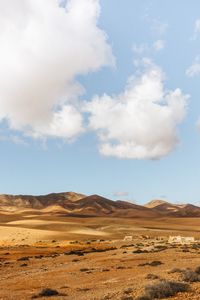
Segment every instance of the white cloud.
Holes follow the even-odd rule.
[[[121,191],[117,191],[116,193],[115,191],[113,195],[116,197],[127,197],[129,194],[129,192]]]
[[[168,23],[164,21],[159,18],[156,18],[151,15],[150,11],[146,11],[145,15],[143,16],[144,20],[148,23],[150,29],[153,35],[162,36],[166,33],[169,27],[169,25]]]
[[[198,37],[200,33],[200,19],[197,19],[195,22],[194,31],[193,35],[191,39],[194,40],[196,40]]]
[[[164,49],[165,45],[165,41],[163,40],[158,40],[154,42],[153,47],[156,51],[160,51],[160,50]]]
[[[146,52],[150,50],[150,48],[148,44],[133,44],[132,49],[132,50],[135,54],[139,54],[140,55],[145,53],[143,52]]]
[[[200,74],[200,63],[195,63],[191,65],[186,71],[186,75],[189,77],[193,77]]]
[[[82,119],[77,98],[85,90],[76,80],[76,76],[95,71],[105,65],[110,65],[114,63],[111,49],[107,42],[107,37],[104,31],[98,28],[97,23],[100,11],[99,0],[69,0],[66,7],[59,5],[60,1],[52,0],[8,0],[0,2],[0,120],[7,120],[11,129],[20,130],[29,135],[36,137],[59,137],[70,140],[83,131]]]
[[[196,76],[200,74],[200,58],[198,55],[195,59],[194,63],[186,70],[186,74],[188,77],[192,77]]]
[[[160,51],[165,48],[165,40],[156,40],[153,44],[149,44],[145,43],[141,44],[133,44],[132,49],[133,53],[137,55],[144,56],[145,53],[157,52]]]
[[[12,134],[6,135],[4,133],[0,132],[0,141],[3,142],[11,142],[17,145],[28,146],[28,143],[21,137],[17,135]]]
[[[145,69],[141,75],[137,78],[129,78],[127,86],[122,94],[115,96],[110,96],[105,94],[101,97],[97,96],[93,98],[91,102],[85,104],[85,110],[90,113],[89,122],[89,128],[97,132],[99,139],[99,149],[100,153],[106,156],[112,156],[120,158],[135,159],[158,159],[166,155],[172,151],[178,143],[177,130],[177,124],[182,121],[186,113],[186,108],[188,95],[184,95],[180,89],[169,91],[165,90],[164,85],[164,75],[160,68],[153,64],[148,60],[144,60],[145,65]]]
[[[151,27],[151,31],[156,34],[160,36],[164,35],[167,31],[169,26],[166,22],[161,21],[158,19],[149,17],[149,18],[146,19],[149,21]]]

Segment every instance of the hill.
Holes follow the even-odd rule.
[[[173,204],[163,200],[153,200],[151,201],[144,206],[152,209],[152,210],[157,212],[163,215],[177,217],[200,217],[200,207],[190,204],[185,204],[181,205],[177,204]]]
[[[37,209],[41,209],[54,205],[58,205],[62,207],[65,207],[68,203],[72,203],[75,202],[80,199],[85,197],[85,195],[72,192],[66,192],[64,193],[53,193],[46,195],[37,196],[27,195],[0,195],[0,207],[4,206],[5,207],[27,208]]]
[[[39,213],[63,214],[67,216],[90,217],[100,217],[105,216],[127,218],[157,218],[165,216],[172,217],[200,217],[200,207],[190,204],[181,205],[173,204],[163,200],[153,200],[143,206],[120,200],[114,201],[98,195],[94,195],[86,196],[82,194],[71,192],[66,192],[62,193],[53,193],[46,195],[35,196],[29,195],[0,195],[0,212],[10,212],[35,211]]]
[[[123,201],[117,200],[119,201],[114,201],[100,196],[98,195],[93,195],[86,197],[79,200],[75,203],[74,204],[73,209],[74,207],[74,213],[82,215],[88,214],[87,215],[99,216],[132,217],[155,217],[159,215],[155,212],[145,207],[131,203]]]
[[[60,213],[71,216],[97,216],[134,217],[157,217],[159,214],[152,210],[148,208],[138,205],[123,201],[115,201],[96,195],[87,196],[71,192],[64,193],[55,193],[42,196],[20,195],[0,195],[0,211],[8,211],[12,212],[26,210],[37,210],[41,212],[52,213]]]

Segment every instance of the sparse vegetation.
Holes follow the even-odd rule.
[[[121,270],[126,269],[126,267],[124,266],[117,266],[116,269]]]
[[[155,249],[152,250],[152,252],[160,252],[164,251],[168,249],[168,247],[164,245],[155,245]]]
[[[124,290],[124,294],[129,294],[133,292],[133,289],[131,288],[127,288]]]
[[[22,257],[18,259],[16,260],[18,261],[29,261],[29,257]]]
[[[192,283],[193,282],[199,282],[200,280],[200,275],[196,272],[189,269],[185,269],[187,270],[182,270],[181,275],[182,273],[182,280],[188,282]]]
[[[121,300],[133,300],[135,299],[131,296],[127,295],[123,295],[121,298]]]
[[[91,290],[88,288],[77,288],[77,291],[83,292],[87,292]]]
[[[35,299],[33,298],[48,297],[49,297],[61,295],[57,290],[49,289],[51,288],[45,288],[47,289],[43,289],[38,295],[35,295],[31,298]]]
[[[26,263],[22,264],[21,263],[20,267],[25,267],[29,265]]]
[[[91,218],[86,225],[93,230],[94,234],[96,229],[100,232],[111,232],[109,238],[101,242],[98,235],[98,240],[91,240],[91,235],[84,231],[70,237],[75,240],[80,239],[76,242],[64,241],[56,235],[51,235],[48,240],[42,239],[41,243],[30,244],[25,246],[19,245],[13,247],[3,246],[0,250],[0,268],[1,274],[0,299],[10,299],[10,295],[14,295],[18,299],[25,298],[54,299],[92,299],[111,300],[115,299],[126,300],[135,300],[138,295],[140,300],[165,299],[173,294],[175,299],[197,299],[200,292],[200,264],[198,264],[198,256],[200,251],[196,245],[177,245],[173,247],[165,243],[166,239],[161,243],[160,237],[156,238],[156,235],[167,234],[163,232],[151,231],[152,237],[139,243],[141,233],[133,232],[134,239],[130,242],[123,240],[125,228],[137,221],[141,225],[138,220],[130,220],[126,223],[115,219],[111,227],[106,219]],[[67,219],[66,228],[73,229],[71,223],[76,222],[74,226],[80,228],[85,227],[85,220],[73,219]],[[59,220],[64,231],[65,217],[55,216],[54,221]],[[47,215],[43,226],[37,226],[45,229],[50,228],[45,222],[51,218]],[[181,294],[176,295],[177,292],[182,292],[189,290],[191,286],[191,293]],[[23,288],[25,278],[27,282],[27,287]],[[70,296],[62,296],[62,292],[67,294]],[[191,251],[183,254],[182,250]],[[52,289],[43,289],[46,287],[52,287]],[[52,244],[54,238],[57,242]],[[58,222],[56,229],[60,226]],[[98,282],[99,287],[95,288]],[[120,228],[112,226],[119,226],[120,222]],[[58,245],[61,249],[56,249]],[[195,233],[197,239],[198,233]],[[164,250],[165,252],[157,253]]]
[[[36,255],[34,258],[39,259],[41,259],[45,256],[43,255]]]
[[[150,266],[158,266],[164,264],[160,261],[153,261],[148,264]]]
[[[175,295],[179,292],[185,292],[189,290],[189,285],[185,283],[179,282],[170,281],[164,280],[162,280],[154,284],[146,286],[145,289],[144,295],[141,296],[136,299],[139,300],[146,300],[161,299],[170,297]]]
[[[88,268],[82,268],[81,267],[80,272],[87,272],[91,270]]]
[[[155,280],[159,278],[160,277],[154,274],[147,274],[146,278],[145,276],[146,279]]]
[[[195,270],[196,273],[200,275],[200,266],[198,266]]]
[[[155,267],[164,264],[160,261],[151,261],[153,262],[148,263],[150,262],[140,264],[137,266],[151,266]]]
[[[175,268],[171,269],[169,272],[168,270],[168,274],[179,273],[183,272],[182,271],[182,270],[178,268]]]
[[[147,253],[149,252],[146,250],[137,249],[132,252],[132,253],[136,254]]]

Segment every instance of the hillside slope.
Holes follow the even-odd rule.
[[[152,210],[159,213],[163,215],[177,217],[200,217],[200,207],[190,204],[178,205],[180,204],[173,204],[163,200],[153,200],[151,201],[144,206],[152,209],[150,210]]]
[[[0,195],[0,212],[13,212],[32,211],[36,211],[39,213],[58,213],[71,216],[86,217],[86,216],[90,217],[97,216],[95,217],[109,216],[113,217],[146,218],[157,218],[165,216],[174,217],[200,217],[200,207],[190,204],[181,205],[173,204],[163,200],[153,200],[143,206],[120,200],[116,201],[111,200],[98,195],[94,195],[86,196],[82,194],[71,192],[65,192],[63,193],[54,193],[40,196],[24,195]]]

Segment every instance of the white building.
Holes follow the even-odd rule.
[[[168,243],[173,244],[173,243],[176,244],[190,244],[195,242],[195,241],[194,237],[188,237],[174,236],[170,236],[168,240]]]
[[[132,241],[133,239],[133,237],[131,236],[125,236],[124,239],[124,241]]]

